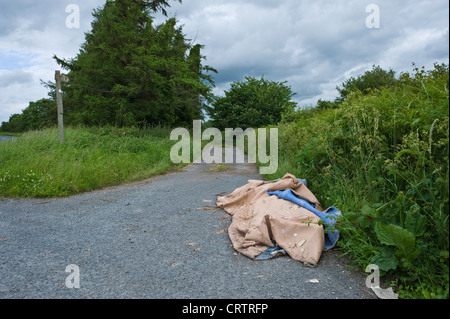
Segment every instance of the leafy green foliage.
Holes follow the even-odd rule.
[[[154,12],[161,11],[165,17],[166,15],[167,17],[167,13],[165,9],[166,7],[170,7],[169,2],[166,0],[146,0],[142,2],[141,3],[142,7],[150,10]],[[182,3],[182,0],[176,0],[180,3]]]
[[[246,77],[244,82],[238,81],[231,84],[231,89],[225,92],[225,97],[217,97],[212,106],[207,109],[208,114],[212,120],[212,125],[220,129],[229,128],[241,128],[245,129],[250,127],[255,128],[262,127],[267,125],[276,124],[281,121],[283,113],[290,112],[293,110],[296,104],[291,100],[294,95],[290,87],[285,85],[286,82],[277,82],[269,81],[261,77],[261,79],[256,79],[252,77]]]
[[[176,169],[180,165],[173,164],[169,156],[171,148],[175,142],[169,140],[170,129],[159,127],[141,129],[133,128],[121,128],[107,126],[90,128],[76,127],[65,127],[65,141],[63,145],[59,143],[57,127],[38,131],[30,131],[11,141],[0,143],[0,196],[17,197],[50,197],[71,195],[104,187],[146,178]]]
[[[185,124],[201,117],[205,100],[209,99],[212,79],[203,73],[214,69],[202,66],[200,53],[201,45],[193,45],[184,38],[181,27],[177,27],[177,21],[172,18],[157,26],[153,26],[153,20],[149,15],[148,8],[155,9],[155,4],[151,5],[146,1],[117,0],[107,2],[103,8],[94,11],[93,16],[92,31],[86,34],[86,41],[82,46],[79,54],[74,59],[67,61],[54,57],[61,65],[69,70],[68,76],[71,81],[63,88],[66,93],[64,101],[67,115],[70,123],[94,125],[102,125],[107,124],[125,126],[152,124],[176,125]],[[161,2],[158,7],[166,1]]]
[[[364,94],[367,94],[376,89],[380,89],[383,87],[389,87],[393,86],[396,82],[395,76],[395,72],[391,69],[388,71],[384,70],[379,66],[374,65],[371,71],[367,71],[362,75],[355,77],[350,78],[336,88],[340,94],[338,101],[346,100],[350,93],[359,91]]]
[[[41,99],[34,102],[30,102],[28,107],[23,110],[21,114],[15,114],[11,115],[8,122],[2,122],[2,125],[0,127],[0,131],[11,132],[23,132],[29,130],[35,130],[49,127],[57,124],[57,120],[56,101],[49,99]]]
[[[433,70],[415,69],[412,75],[408,73],[401,74],[394,84],[364,94],[359,90],[350,93],[338,108],[316,108],[297,111],[285,118],[279,126],[279,169],[277,173],[266,177],[272,179],[281,177],[287,172],[308,180],[308,185],[316,195],[324,201],[323,206],[339,206],[344,218],[337,228],[343,233],[338,245],[351,255],[363,269],[370,263],[376,263],[383,272],[397,279],[396,285],[403,297],[429,298],[448,297],[449,268],[449,126],[448,65],[436,65]]]
[[[129,126],[166,125],[172,126],[190,124],[193,119],[202,119],[205,103],[211,101],[214,82],[210,74],[218,71],[202,63],[205,57],[201,55],[202,45],[193,43],[185,37],[175,18],[170,18],[160,25],[154,25],[151,13],[161,11],[167,16],[165,9],[169,4],[167,0],[107,0],[104,6],[93,11],[92,31],[88,32],[77,56],[71,59],[64,59],[54,56],[58,64],[68,71],[67,75],[70,81],[62,84],[64,111],[64,122],[68,124]],[[29,130],[56,124],[56,112],[38,116],[27,114],[14,115],[8,123],[3,123],[1,129],[16,132]],[[55,104],[55,84],[51,82],[42,83],[50,89],[50,100],[33,102],[46,107]],[[28,111],[35,110],[35,106],[30,104]]]
[[[365,95],[369,94],[374,91],[380,90],[384,87],[393,87],[398,81],[395,77],[395,72],[391,69],[387,71],[378,66],[373,65],[372,70],[367,71],[363,74],[356,77],[352,77],[348,79],[339,86],[335,87],[339,93],[339,96],[333,101],[325,101],[320,99],[317,103],[317,109],[333,109],[341,107],[343,102],[353,93],[361,93]]]
[[[400,226],[394,224],[390,224],[386,226],[378,222],[376,224],[374,229],[378,239],[382,244],[390,246],[396,246],[398,249],[398,255],[410,258],[412,257],[407,255],[414,251],[416,238],[415,234],[405,229]]]

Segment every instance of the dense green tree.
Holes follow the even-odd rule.
[[[337,99],[337,102],[344,101],[351,92],[359,91],[366,95],[372,90],[377,89],[384,87],[388,87],[393,86],[396,82],[395,76],[395,72],[391,69],[387,71],[378,66],[373,65],[372,70],[367,71],[363,74],[356,77],[352,77],[348,79],[339,86],[336,87],[340,95]]]
[[[52,126],[57,124],[57,117],[56,102],[51,99],[41,99],[34,102],[30,102],[28,107],[27,107],[19,114],[15,114],[11,115],[8,122],[2,122],[2,125],[0,127],[0,131],[11,132],[23,132],[29,130],[35,130],[44,128]]]
[[[167,1],[123,0],[107,0],[104,6],[93,11],[94,19],[91,32],[87,33],[79,53],[75,58],[67,60],[54,57],[57,62],[68,71],[69,83],[63,85],[65,116],[69,122],[96,125],[110,124],[117,125],[133,125],[154,124],[177,125],[188,123],[202,116],[203,101],[209,98],[213,80],[206,72],[216,70],[201,64],[200,45],[192,45],[185,37],[175,18],[171,18],[160,25],[154,26],[150,14],[163,9],[168,5]]]
[[[378,66],[373,65],[372,70],[369,70],[362,74],[356,77],[352,77],[343,82],[341,85],[336,87],[339,95],[334,101],[327,101],[319,99],[316,106],[319,109],[333,109],[341,107],[342,102],[346,100],[350,93],[355,92],[360,92],[364,95],[368,95],[371,91],[385,87],[393,87],[398,81],[395,77],[395,72],[391,69],[387,71]]]
[[[292,111],[297,104],[291,100],[295,94],[285,82],[275,82],[266,80],[262,76],[260,80],[252,77],[246,77],[244,82],[239,81],[232,83],[230,90],[225,91],[225,96],[216,98],[211,107],[207,108],[207,112],[212,120],[212,125],[218,128],[246,128],[251,127],[256,128],[279,123],[283,113]]]
[[[320,109],[334,108],[338,108],[341,104],[341,102],[340,101],[336,99],[335,101],[328,101],[320,99],[319,99],[317,103],[317,108]]]

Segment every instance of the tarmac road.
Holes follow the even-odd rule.
[[[0,135],[0,142],[5,141],[11,140],[15,138],[16,137],[10,136],[6,136]]]
[[[0,199],[0,299],[47,298],[128,299],[132,298],[167,299],[345,299],[377,298],[365,285],[366,273],[356,271],[347,266],[336,251],[325,252],[315,269],[287,257],[261,261],[254,261],[233,251],[226,230],[231,222],[230,216],[221,209],[205,209],[214,206],[218,196],[230,193],[236,188],[247,183],[247,179],[262,179],[254,165],[246,164],[228,164],[228,170],[213,170],[214,166],[198,163],[186,167],[184,171],[165,175],[143,181],[58,199]],[[79,288],[68,288],[65,283],[69,276],[74,276],[79,271]],[[68,286],[74,285],[75,281],[68,280]],[[77,268],[65,269],[74,264]]]

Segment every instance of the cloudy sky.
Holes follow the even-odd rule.
[[[349,77],[361,74],[376,64],[385,69],[393,68],[397,73],[412,71],[412,62],[430,69],[435,62],[448,64],[449,50],[449,5],[447,0],[307,0],[184,0],[181,5],[173,1],[168,13],[177,18],[188,38],[205,46],[203,53],[207,59],[204,63],[217,69],[215,94],[222,95],[231,82],[243,80],[245,76],[263,77],[273,81],[286,81],[296,94],[296,101],[301,105],[313,105],[319,99],[332,100],[338,95],[335,87]],[[0,0],[0,121],[7,121],[12,113],[19,113],[32,101],[47,97],[47,89],[40,84],[40,80],[53,80],[55,70],[59,68],[52,58],[54,54],[62,58],[72,58],[77,54],[92,21],[92,10],[104,4],[106,0]],[[75,5],[80,9],[79,17],[80,25],[69,28],[66,21],[74,11],[66,12],[68,5]]]

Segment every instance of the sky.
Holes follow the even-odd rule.
[[[205,45],[202,54],[207,58],[203,63],[216,69],[214,94],[223,95],[232,82],[244,80],[248,76],[286,83],[296,94],[294,100],[301,106],[314,106],[318,99],[333,100],[338,94],[336,87],[350,77],[358,76],[376,65],[386,70],[393,69],[398,74],[413,71],[412,63],[430,70],[434,63],[448,63],[449,53],[449,4],[447,0],[265,0],[183,0],[182,4],[172,0],[168,13],[169,17],[176,17],[186,35],[193,43]],[[93,10],[104,5],[105,0],[0,0],[0,123],[9,119],[10,115],[21,112],[31,102],[47,97],[48,91],[39,81],[54,81],[55,70],[61,69],[51,57],[72,58],[76,56],[84,40],[85,32],[90,32]],[[156,13],[155,24],[161,23],[165,17]]]

